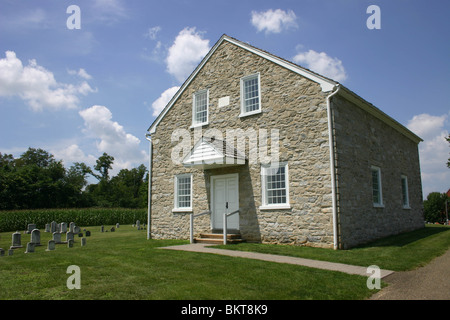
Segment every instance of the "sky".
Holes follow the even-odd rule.
[[[450,169],[446,167],[450,145],[445,139],[450,129],[450,37],[450,1],[400,0],[381,1],[349,0],[320,0],[234,1],[196,0],[172,1],[126,0],[49,1],[0,0],[0,152],[18,157],[30,147],[44,149],[63,162],[67,168],[75,162],[84,162],[92,167],[104,151],[115,158],[112,175],[124,168],[130,169],[143,164],[148,166],[148,142],[145,138],[146,131],[160,111],[221,36],[225,34],[298,64],[339,82],[414,132],[424,140],[419,145],[424,198],[431,192],[446,192],[450,187]]]

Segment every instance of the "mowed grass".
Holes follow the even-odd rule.
[[[0,299],[68,300],[242,300],[365,300],[377,291],[367,289],[367,277],[290,265],[210,254],[165,250],[159,247],[189,243],[181,240],[146,240],[146,230],[140,230],[128,225],[123,225],[114,232],[100,232],[100,227],[87,227],[91,232],[91,237],[87,237],[87,246],[81,247],[81,238],[75,237],[75,247],[69,248],[64,244],[57,245],[55,251],[46,251],[47,242],[52,236],[41,229],[41,247],[37,247],[34,253],[24,253],[26,244],[30,239],[30,235],[21,233],[24,248],[15,250],[13,256],[0,257]],[[393,270],[410,270],[426,264],[433,258],[442,254],[450,247],[450,227],[429,226],[423,229],[388,238],[354,249],[337,251],[325,249],[279,245],[245,244],[225,246],[229,249],[247,250],[296,256],[366,266],[377,265],[381,268]],[[66,281],[72,274],[65,273],[70,265],[79,266],[81,273],[81,288],[69,290]],[[0,248],[8,249],[11,244],[11,232],[0,233]],[[112,226],[105,226],[106,231]]]
[[[219,246],[219,248],[284,255],[311,259],[336,262],[353,265],[364,266],[376,265],[382,269],[397,271],[403,271],[412,270],[425,265],[434,258],[443,254],[450,248],[450,227],[441,225],[426,225],[425,228],[388,237],[348,250],[334,250],[318,248],[283,245],[274,245],[250,243],[246,243],[230,246]]]
[[[36,247],[35,253],[24,253],[25,248],[15,250],[13,255],[0,257],[0,300],[12,299],[55,300],[61,299],[78,300],[208,300],[293,300],[365,299],[375,292],[367,288],[365,277],[304,267],[210,254],[159,249],[158,247],[188,243],[180,240],[146,240],[146,231],[123,225],[114,232],[100,232],[100,227],[87,227],[91,232],[91,237],[87,237],[87,246],[81,247],[80,238],[76,237],[74,248],[68,248],[65,244],[57,245],[55,251],[46,251],[48,241],[51,237],[50,233],[41,232],[41,247]],[[67,268],[73,264],[80,268],[81,288],[69,290],[67,286],[67,279],[73,275],[67,273]],[[0,233],[0,247],[7,250],[11,244],[11,233]],[[30,234],[22,234],[22,243],[24,247],[30,239]]]

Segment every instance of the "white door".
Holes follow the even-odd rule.
[[[223,214],[233,212],[239,209],[239,197],[238,182],[239,184],[238,174],[232,174],[228,175],[212,176],[211,179],[212,211],[212,229],[223,229]],[[227,229],[239,229],[239,212],[228,217],[227,224]]]

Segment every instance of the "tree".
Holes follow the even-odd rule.
[[[431,222],[437,222],[441,223],[445,221],[446,217],[445,216],[445,203],[448,197],[445,193],[433,192],[428,195],[426,200],[424,202],[424,217],[426,221]]]
[[[447,162],[447,167],[450,168],[450,157]],[[450,133],[448,137],[446,137],[446,139],[450,144]]]
[[[114,157],[111,156],[106,153],[102,153],[104,154],[98,158],[96,162],[96,166],[93,168],[101,173],[99,175],[91,173],[100,181],[109,181],[109,170],[112,169],[112,165],[114,161]]]

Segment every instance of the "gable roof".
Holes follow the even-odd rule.
[[[413,141],[417,144],[423,140],[401,124],[370,103],[365,100],[338,82],[328,78],[296,64],[262,50],[224,34],[216,43],[182,85],[159,115],[157,117],[148,129],[149,134],[155,133],[157,126],[181,95],[195,77],[222,43],[226,41],[266,59],[317,83],[321,86],[323,92],[330,92],[339,87],[340,87],[338,94],[352,102],[356,105],[379,119],[395,129]]]

